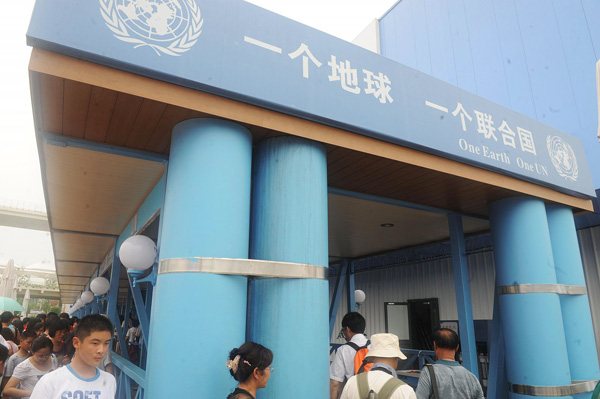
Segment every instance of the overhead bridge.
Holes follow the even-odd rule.
[[[33,210],[4,206],[0,206],[0,226],[13,227],[34,230],[45,231],[49,231],[49,226],[46,212],[37,210]]]

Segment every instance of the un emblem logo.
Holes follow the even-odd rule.
[[[559,137],[557,136],[547,136],[547,148],[552,162],[559,175],[573,181],[576,181],[578,177],[578,164],[572,147]]]
[[[159,55],[164,54],[176,56],[188,51],[196,42],[201,32],[203,21],[199,7],[194,0],[99,0],[101,14],[107,26],[113,33],[116,38],[125,42],[132,43],[134,48],[149,46]]]

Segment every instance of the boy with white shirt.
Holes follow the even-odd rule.
[[[113,330],[112,322],[104,316],[95,314],[87,316],[82,319],[74,332],[73,345],[76,350],[75,354],[70,364],[42,377],[35,387],[30,398],[35,399],[62,398],[67,399],[82,398],[105,399],[115,399],[116,383],[114,376],[96,368],[110,348],[110,342]]]
[[[342,329],[339,335],[344,337],[348,343],[339,347],[336,352],[334,359],[330,366],[330,399],[337,399],[345,383],[350,377],[354,375],[354,359],[358,349],[368,345],[368,341],[364,334],[366,326],[366,321],[362,315],[357,312],[350,312],[345,315],[342,320]]]

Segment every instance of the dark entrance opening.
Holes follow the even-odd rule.
[[[412,348],[426,350],[433,350],[433,344],[431,340],[431,336],[433,332],[440,327],[438,299],[436,298],[408,300],[408,309],[410,328],[410,337]]]

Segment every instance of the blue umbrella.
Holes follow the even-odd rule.
[[[0,310],[5,311],[23,311],[25,310],[21,304],[20,304],[15,300],[11,298],[5,297],[0,297]]]

